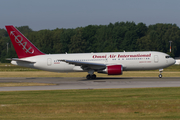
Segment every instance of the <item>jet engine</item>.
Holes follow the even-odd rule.
[[[98,73],[102,73],[110,75],[122,75],[123,73],[123,66],[121,65],[108,65],[107,64],[106,69],[99,71],[98,72]]]
[[[123,66],[121,65],[108,65],[106,69],[108,75],[122,75],[123,71]]]

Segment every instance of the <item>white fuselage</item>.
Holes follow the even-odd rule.
[[[67,72],[82,71],[86,71],[81,68],[81,66],[75,66],[75,65],[60,61],[66,59],[76,61],[92,63],[98,63],[108,65],[122,65],[124,71],[133,70],[142,70],[161,69],[167,67],[174,64],[175,60],[168,55],[164,53],[160,52],[149,51],[145,52],[119,52],[99,53],[92,53],[64,54],[50,54],[34,56],[32,57],[22,58],[22,60],[30,61],[31,62],[16,61],[12,61],[11,64],[27,67],[44,70],[48,71],[59,72]]]

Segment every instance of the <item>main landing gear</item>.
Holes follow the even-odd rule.
[[[89,74],[85,77],[88,79],[96,79],[96,75],[94,74],[94,70],[90,69],[88,72]]]
[[[163,71],[163,69],[159,69],[160,75],[159,73],[159,78],[162,78],[162,74],[161,74]]]
[[[85,77],[88,79],[96,79],[96,75],[95,74],[91,75],[89,74]]]

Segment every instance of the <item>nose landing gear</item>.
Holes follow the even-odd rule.
[[[159,69],[160,75],[159,73],[159,78],[162,78],[162,74],[161,74],[163,71],[163,69]]]
[[[162,74],[159,74],[159,78],[162,78]]]

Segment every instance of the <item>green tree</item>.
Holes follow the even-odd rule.
[[[69,48],[69,52],[72,53],[84,53],[84,52],[86,48],[86,42],[84,38],[83,40],[82,33],[82,28],[76,28],[75,31],[75,35],[72,36],[70,41]]]

